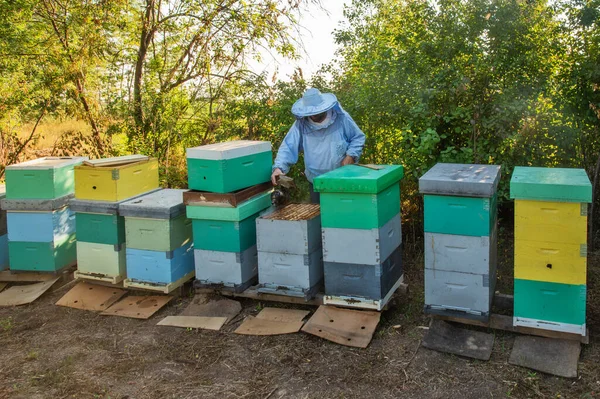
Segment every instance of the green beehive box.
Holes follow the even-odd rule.
[[[47,157],[12,165],[6,167],[6,199],[54,199],[66,196],[74,193],[74,167],[80,164],[88,158],[86,157]]]
[[[322,193],[348,193],[377,194],[394,184],[399,182],[404,176],[403,165],[367,165],[363,166],[357,165],[348,165],[329,172],[315,178],[313,182],[315,191]]]
[[[194,246],[195,249],[226,252],[242,252],[256,244],[256,218],[260,215],[257,213],[239,222],[235,221],[205,220],[192,219]]]
[[[94,213],[76,212],[76,228],[78,241],[83,242],[111,245],[118,245],[125,242],[125,221],[123,217],[116,214],[106,214]]]
[[[560,168],[520,167],[515,167],[510,184],[510,195],[512,199],[525,200],[533,200],[559,202],[575,202],[592,203],[592,186],[586,172],[582,169]]]
[[[271,206],[271,192],[269,191],[258,195],[240,204],[236,207],[211,206],[199,205],[189,205],[186,207],[188,219],[197,219],[223,221],[242,221],[259,212],[263,211]]]
[[[437,195],[424,195],[424,231],[427,233],[436,233],[471,236],[490,236],[496,222],[497,208],[497,193],[493,197],[489,198],[466,197]]]
[[[19,271],[44,272],[54,272],[68,266],[73,265],[76,261],[76,236],[74,234],[63,237],[60,241],[50,242],[31,242],[9,241],[9,256],[10,270]]]
[[[270,180],[272,161],[271,143],[266,141],[255,141],[239,140],[189,148],[186,152],[188,168],[188,185],[189,189],[219,193],[227,193],[253,186]]]
[[[392,218],[400,212],[400,187],[399,182],[403,176],[403,167],[399,165],[388,165],[384,166],[370,165],[366,166],[350,165],[339,168],[315,178],[313,183],[315,190],[321,193],[321,215],[322,227],[327,228],[375,229],[383,226]]]
[[[322,193],[320,202],[321,210],[321,219],[322,227],[328,228],[376,229],[381,227],[400,212],[400,184],[394,184],[377,194],[343,193]]]
[[[518,279],[514,279],[514,317],[524,319],[553,322],[567,325],[562,331],[568,331],[568,326],[583,326],[586,322],[586,286]]]
[[[167,252],[172,251],[184,245],[190,241],[192,236],[192,221],[184,215],[171,219],[153,219],[147,218],[125,217],[126,241],[127,248]]]

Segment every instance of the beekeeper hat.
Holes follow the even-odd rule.
[[[318,114],[327,111],[335,106],[338,102],[336,96],[330,93],[321,93],[317,88],[311,88],[306,90],[302,98],[296,101],[292,107],[292,113],[298,117],[304,117]]]

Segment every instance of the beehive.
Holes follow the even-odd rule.
[[[80,164],[88,158],[86,157],[47,157],[12,165],[6,166],[6,199],[53,199],[73,194],[74,190],[74,167]]]
[[[12,271],[37,271],[54,272],[75,263],[75,216],[67,205],[70,195],[55,199],[2,199],[2,207],[6,210],[7,234],[9,253],[9,266]],[[59,209],[52,209],[58,205]],[[38,255],[40,259],[34,259]],[[56,259],[51,258],[56,255]]]
[[[374,165],[350,165],[329,172],[314,179],[314,187],[321,195],[322,242],[323,252],[325,288],[324,302],[349,306],[382,308],[402,280],[400,245],[402,241],[400,210],[400,181],[404,175],[403,167],[399,165],[378,166]],[[365,279],[360,283],[349,283],[357,278]]]
[[[116,284],[126,278],[126,272],[125,221],[123,216],[118,213],[119,202],[94,201],[73,199],[70,203],[71,208],[75,213],[77,232],[77,264],[76,278],[105,281]]]
[[[183,193],[187,190],[166,189],[153,192],[119,204],[119,213],[125,218],[127,279],[125,285],[132,283],[146,283],[168,285],[176,284],[181,285],[188,279],[193,278],[194,266],[191,221],[185,217],[185,207],[183,203]]]
[[[293,296],[312,297],[321,288],[323,277],[322,250],[320,215],[320,205],[308,204],[290,204],[270,214],[258,218],[256,222],[258,257],[259,292],[266,292]]]
[[[140,156],[131,157],[111,158],[89,161],[82,165],[75,168],[75,198],[82,200],[118,202],[157,189],[159,185],[158,176],[158,163],[157,159]]]
[[[429,313],[457,315],[465,317],[487,319],[490,313],[496,279],[497,247],[497,188],[500,177],[500,166],[491,165],[438,164],[419,179],[419,188],[424,197],[425,265],[425,311]]]
[[[514,325],[524,326],[586,335],[587,205],[592,201],[592,187],[585,171],[580,169],[518,167],[514,170],[510,185],[511,196],[515,201],[515,238]]]
[[[222,193],[231,192],[269,181],[271,173],[272,157],[271,143],[264,141],[256,141],[238,140],[196,147],[187,149],[188,179],[189,188],[195,190]]]

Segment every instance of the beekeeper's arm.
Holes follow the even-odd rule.
[[[291,166],[298,162],[299,153],[302,149],[301,136],[297,120],[292,126],[286,135],[280,146],[273,166],[273,170],[271,178],[273,184],[277,185],[277,176],[288,173]]]

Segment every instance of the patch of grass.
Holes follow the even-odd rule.
[[[0,319],[0,328],[4,331],[11,331],[14,326],[13,322],[11,317],[6,317],[8,318],[4,318]]]
[[[32,361],[33,360],[37,360],[39,356],[39,353],[35,350],[30,350],[26,356],[26,360]]]

